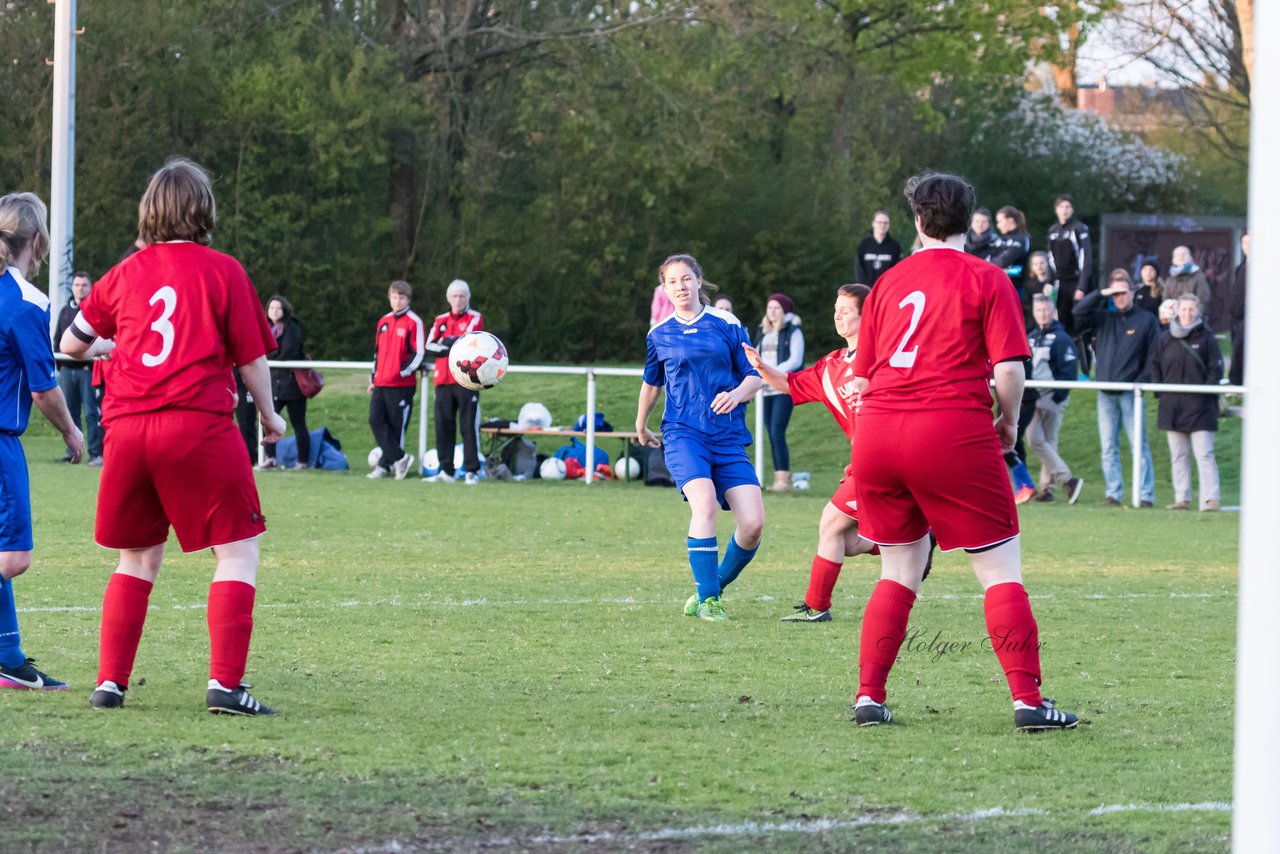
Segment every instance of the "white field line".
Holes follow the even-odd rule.
[[[996,807],[965,813],[922,815],[910,812],[883,813],[844,819],[815,819],[663,828],[633,833],[602,832],[573,835],[543,835],[530,838],[506,837],[489,837],[476,841],[483,848],[518,847],[530,845],[589,845],[599,843],[629,844],[699,839],[708,837],[731,838],[759,837],[774,834],[816,834],[875,826],[893,826],[952,823],[974,823],[994,819],[1034,816],[1077,818],[1129,812],[1165,813],[1172,812],[1231,812],[1231,804],[1223,802],[1103,805],[1086,811],[1071,811]],[[394,852],[411,852],[425,848],[416,843],[393,840],[380,845],[342,849],[353,854],[390,854]]]
[[[265,603],[257,605],[256,609],[318,609],[364,607],[408,607],[415,608],[438,607],[442,608],[482,606],[489,607],[562,606],[577,607],[587,605],[644,605],[667,606],[675,600],[665,599],[639,599],[634,597],[602,598],[521,599],[501,600],[484,597],[465,599],[436,599],[420,598],[409,602],[395,597],[369,600],[347,600],[329,603],[315,601],[301,602]],[[1030,595],[1031,600],[1072,600],[1115,601],[1153,599],[1196,599],[1235,598],[1236,594],[1231,592],[1205,593],[1156,593],[1085,594],[1077,596],[1062,596],[1055,594]],[[74,605],[17,608],[19,613],[98,613],[100,606]],[[922,594],[919,601],[981,601],[982,594],[963,595],[951,594],[932,596]],[[148,610],[205,610],[206,603],[163,605],[151,604]],[[765,602],[776,601],[778,597],[766,596],[752,597],[749,601]],[[845,596],[846,601],[861,601],[861,597]]]

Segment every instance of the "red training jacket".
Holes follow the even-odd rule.
[[[375,365],[372,378],[374,386],[385,387],[414,387],[416,383],[415,373],[421,365],[424,355],[424,327],[420,317],[407,307],[401,314],[387,313],[378,322],[375,334]]]
[[[428,341],[428,349],[438,354],[435,364],[435,374],[434,385],[439,386],[457,384],[449,368],[447,360],[448,348],[442,343],[444,339],[455,339],[470,332],[483,330],[483,322],[481,313],[469,308],[461,315],[455,315],[450,311],[439,315],[434,319]]]

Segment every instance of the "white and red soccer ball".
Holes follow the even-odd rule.
[[[448,362],[452,377],[463,387],[473,390],[489,389],[497,385],[506,374],[509,364],[507,349],[497,337],[487,332],[469,332],[457,339],[449,351]]]

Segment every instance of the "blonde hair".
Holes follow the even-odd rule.
[[[149,244],[179,240],[186,240],[205,245],[211,242],[213,229],[216,223],[216,205],[209,176],[203,168],[189,159],[178,157],[169,159],[152,177],[139,205],[138,214],[138,234],[144,243]]]
[[[10,265],[30,245],[33,250],[33,272],[38,271],[41,263],[47,256],[50,242],[47,224],[48,210],[44,202],[35,193],[19,192],[0,197],[0,269]]]

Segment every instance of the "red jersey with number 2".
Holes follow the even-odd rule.
[[[256,291],[241,265],[232,257],[192,242],[151,244],[111,269],[96,285],[81,307],[83,317],[100,337],[115,339],[110,390],[103,403],[103,423],[117,417],[168,409],[231,413],[237,401],[232,369],[272,352],[277,347]]]
[[[1030,358],[1019,295],[1000,268],[949,246],[920,250],[883,274],[865,301],[853,373],[870,381],[862,396],[862,412],[955,409],[991,411],[992,399],[989,384],[995,362]]]

